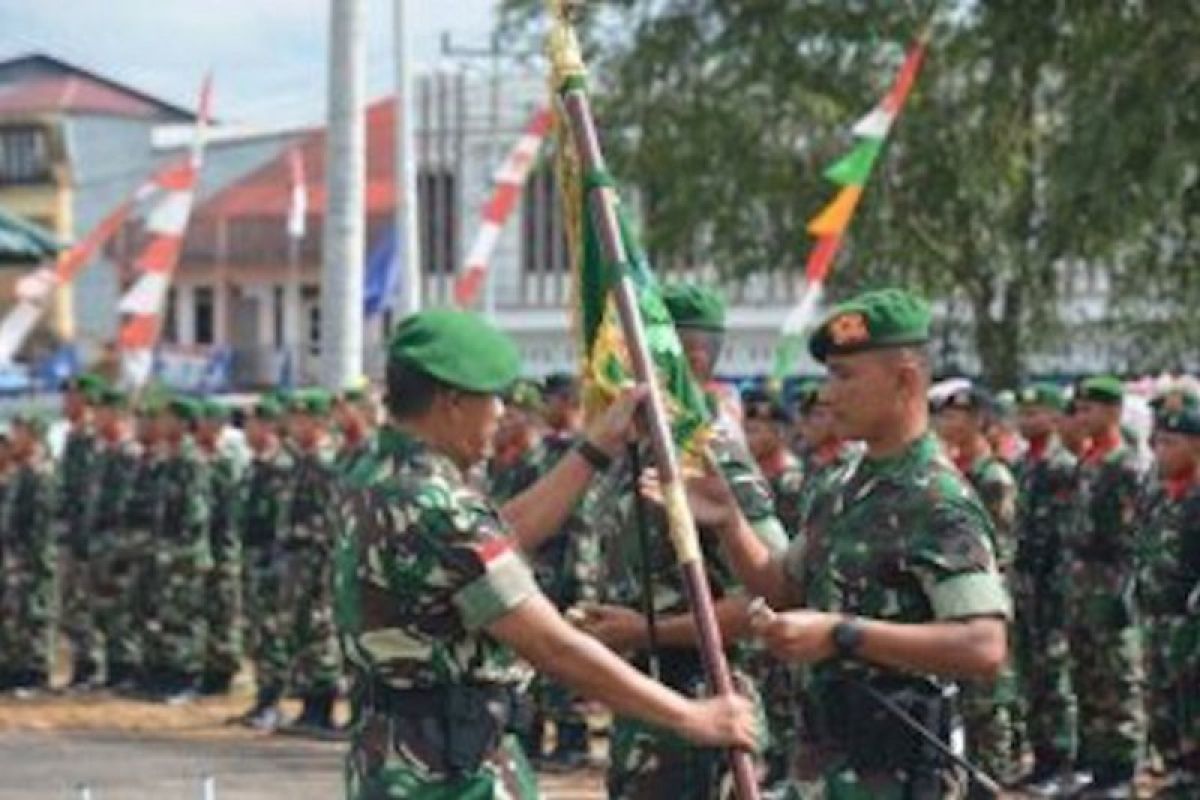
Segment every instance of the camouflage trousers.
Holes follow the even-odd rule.
[[[59,563],[60,626],[70,645],[76,669],[93,674],[98,668],[103,656],[101,639],[98,635],[94,616],[91,580],[93,572],[86,548],[83,543],[76,541],[77,535],[63,529],[60,536],[64,543],[60,548]]]
[[[154,610],[147,631],[146,661],[148,668],[154,671],[196,678],[203,672],[206,628],[204,609],[205,599],[204,592],[210,562],[198,554],[196,547],[165,542],[160,545],[155,557],[151,584]]]
[[[802,742],[798,754],[796,773],[788,780],[763,793],[763,800],[960,800],[966,797],[967,784],[958,772],[948,769],[932,774],[919,783],[901,773],[860,771],[853,768],[845,754],[822,748],[818,745]]]
[[[1141,754],[1146,726],[1143,702],[1144,668],[1140,632],[1128,593],[1114,590],[1111,581],[1091,579],[1097,567],[1082,566],[1076,573],[1070,596],[1069,641],[1072,686],[1078,687],[1080,742],[1080,764],[1085,768],[1130,770],[1135,767]]]
[[[610,762],[606,779],[609,800],[657,800],[663,798],[688,798],[692,800],[716,800],[733,796],[725,750],[699,747],[683,739],[673,732],[632,719],[618,716],[614,718],[610,738]],[[759,725],[765,737],[770,737],[756,685],[740,673],[736,678],[739,688],[755,702],[760,716]],[[701,696],[706,685],[703,676],[696,674],[685,680],[677,676],[666,682],[692,697]]]
[[[280,605],[281,595],[282,559],[273,548],[250,547],[245,551],[244,596],[247,647],[253,664],[256,682],[260,691],[268,687],[282,691],[287,682],[289,664],[287,630],[287,621]]]
[[[515,738],[507,735],[474,773],[454,778],[425,762],[417,755],[422,749],[419,743],[408,743],[388,717],[357,714],[346,764],[346,797],[350,800],[392,800],[397,797],[412,800],[536,800],[539,796],[535,775]]]
[[[995,682],[967,681],[962,682],[962,709],[967,756],[986,773],[1001,782],[1010,777],[1014,769],[1013,750],[1013,730],[1010,710],[1014,693],[1008,687],[1015,678],[1010,670]]]
[[[798,707],[799,689],[795,668],[775,658],[757,643],[749,658],[747,669],[756,679],[763,702],[769,736],[769,743],[763,755],[767,765],[767,779],[769,783],[777,782],[789,775],[791,758],[797,746],[799,726],[796,711]]]
[[[289,677],[294,691],[302,695],[335,688],[341,676],[341,659],[333,613],[332,582],[332,556],[323,549],[315,546],[304,546],[287,553],[279,607],[284,615],[288,640]]]
[[[52,670],[55,633],[55,581],[56,559],[53,545],[48,539],[21,555],[5,552],[0,569],[0,673],[35,673],[48,678]]]
[[[1013,628],[1013,645],[1029,744],[1039,765],[1068,765],[1074,762],[1078,746],[1078,712],[1075,694],[1071,685],[1068,635],[1064,617],[1065,600],[1063,587],[1054,585],[1048,580],[1035,582],[1034,576],[1018,576],[1014,584],[1016,622]]]
[[[238,671],[244,651],[242,631],[243,601],[243,569],[240,542],[227,539],[219,542],[214,538],[213,557],[213,570],[207,574],[205,613],[207,628],[204,668],[206,672],[233,675]]]
[[[150,551],[151,533],[146,529],[98,532],[91,548],[89,585],[92,592],[92,613],[96,638],[100,642],[108,675],[143,668],[146,656],[146,633],[150,623],[153,593],[151,584],[154,556]]]
[[[1148,653],[1148,705],[1150,713],[1150,740],[1161,756],[1168,771],[1188,773],[1195,780],[1200,780],[1200,622],[1185,617],[1160,615],[1147,620],[1150,633]],[[1192,784],[1193,796],[1200,796],[1200,785]]]

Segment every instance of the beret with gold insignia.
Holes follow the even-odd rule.
[[[438,381],[454,388],[481,394],[501,394],[516,380],[520,371],[520,356],[515,343],[505,334],[477,314],[459,310],[438,309],[419,312],[404,319],[397,325],[388,345],[388,359],[424,373]]]
[[[864,293],[835,307],[809,338],[809,351],[815,360],[824,363],[829,355],[849,354],[895,347],[921,345],[929,340],[931,315],[928,305],[919,297],[901,289],[889,288]]]

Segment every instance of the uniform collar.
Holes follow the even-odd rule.
[[[381,458],[402,461],[424,460],[435,466],[439,471],[447,470],[459,479],[463,478],[462,471],[449,456],[434,450],[427,443],[410,433],[393,426],[388,425],[381,428],[377,436],[378,453]]]
[[[796,459],[784,446],[780,446],[760,462],[759,466],[764,476],[769,479],[777,477],[796,464]]]
[[[1094,464],[1102,462],[1110,455],[1118,450],[1123,443],[1119,432],[1109,431],[1093,439],[1089,448],[1085,453],[1083,459],[1086,463]]]

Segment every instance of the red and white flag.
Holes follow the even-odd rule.
[[[195,133],[189,158],[159,173],[153,180],[155,197],[147,215],[145,229],[146,239],[133,265],[140,275],[122,297],[119,307],[123,320],[119,337],[126,383],[136,388],[144,384],[149,377],[153,361],[153,351],[159,335],[162,311],[173,274],[177,264],[193,202],[197,175],[201,166],[211,105],[211,76],[206,76],[202,86]]]
[[[546,106],[537,110],[519,139],[495,175],[496,186],[484,209],[482,223],[454,288],[455,300],[461,308],[473,305],[484,282],[490,261],[504,226],[520,197],[532,168],[536,164],[541,145],[553,122],[553,111]]]
[[[287,224],[288,235],[295,240],[303,239],[306,231],[306,222],[308,203],[308,199],[303,156],[299,147],[293,147],[289,153],[289,159],[291,190],[291,196]]]

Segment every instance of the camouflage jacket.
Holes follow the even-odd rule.
[[[270,550],[279,542],[290,514],[290,507],[294,485],[292,479],[294,464],[291,454],[281,447],[265,457],[254,457],[250,464],[244,492],[244,505],[241,520],[243,541],[246,547],[264,551]]]
[[[785,569],[797,586],[803,607],[901,623],[917,623],[985,615],[1010,616],[1011,606],[996,567],[991,519],[964,478],[942,452],[935,437],[928,432],[899,455],[879,461],[864,456],[838,474],[814,499],[786,556]],[[831,677],[847,667],[837,660],[816,664],[813,675]],[[860,663],[852,668],[872,671],[877,669]]]
[[[760,462],[759,466],[770,488],[778,519],[789,539],[794,536],[799,527],[805,474],[802,462],[785,449],[780,451],[777,457],[767,462]]]
[[[191,440],[185,442],[178,453],[166,455],[160,466],[157,501],[155,505],[155,539],[159,548],[167,548],[168,553],[193,558],[198,565],[211,565],[211,551],[208,533],[211,516],[211,480],[210,471]]]
[[[682,577],[667,528],[666,516],[662,509],[651,503],[643,504],[647,520],[646,557],[642,553],[635,500],[636,480],[627,458],[621,458],[595,486],[589,514],[603,553],[600,586],[605,602],[641,610],[644,575],[649,578],[655,611],[661,615],[686,613],[689,609]],[[787,547],[787,534],[777,517],[770,488],[741,439],[718,434],[709,445],[744,514],[762,541],[773,550],[782,552]],[[713,595],[718,599],[730,593],[738,586],[714,532],[701,528],[698,535]],[[647,452],[643,457],[643,464],[649,466],[653,461]]]
[[[124,524],[129,528],[154,532],[157,518],[157,504],[159,500],[159,483],[162,477],[164,460],[160,452],[143,450],[134,465],[129,494],[124,507]]]
[[[1128,591],[1132,585],[1138,524],[1137,514],[1144,498],[1146,476],[1142,470],[1136,452],[1123,442],[1110,452],[1095,458],[1085,458],[1079,468],[1080,499],[1076,524],[1071,529],[1070,553],[1078,564],[1099,566],[1107,576],[1105,582],[1108,591]]]
[[[17,465],[8,475],[4,501],[0,515],[0,530],[3,536],[3,551],[20,563],[29,564],[37,562],[42,558],[41,550],[53,542],[52,528],[56,509],[56,484],[53,466],[48,460],[24,465]]]
[[[227,560],[239,551],[240,544],[240,519],[244,502],[245,486],[241,469],[237,461],[228,452],[204,452],[203,457],[209,474],[210,488],[209,536],[215,559]]]
[[[507,502],[533,485],[540,476],[541,462],[546,458],[540,443],[524,453],[512,463],[502,464],[495,458],[489,461],[487,466],[486,489],[488,496],[499,505]]]
[[[992,543],[999,569],[1004,573],[1010,569],[1016,553],[1017,484],[1009,467],[999,458],[989,455],[978,459],[972,464],[965,474],[992,519],[994,535]]]
[[[297,450],[295,454],[296,461],[291,474],[291,501],[281,541],[285,549],[310,548],[332,552],[334,541],[334,515],[338,484],[338,474],[335,467],[335,453],[329,446],[323,446],[311,451]]]
[[[528,679],[529,669],[504,645],[490,637],[484,629],[538,591],[532,573],[517,551],[493,503],[468,485],[455,463],[405,432],[388,428],[380,432],[373,465],[353,472],[343,501],[336,573],[336,604],[345,654],[364,680],[398,688],[422,688],[454,684],[518,684]]]
[[[140,454],[139,446],[131,441],[102,444],[97,453],[95,465],[95,477],[89,488],[85,517],[85,524],[90,536],[116,533],[124,527],[127,506],[134,486]]]
[[[59,478],[58,483],[61,488],[59,511],[60,518],[67,523],[69,535],[74,536],[82,535],[80,529],[86,509],[88,486],[92,478],[97,452],[97,446],[94,434],[88,429],[72,428],[66,438],[59,466]]]
[[[1193,486],[1181,497],[1172,497],[1165,487],[1159,486],[1150,496],[1142,517],[1145,521],[1138,544],[1139,596],[1142,609],[1155,618],[1171,617],[1196,619],[1200,612],[1200,486]]]
[[[585,599],[593,600],[599,557],[587,521],[588,500],[585,494],[555,535],[546,540],[530,560],[540,587],[561,610]],[[539,445],[529,456],[534,475],[533,481],[522,475],[521,480],[529,482],[522,490],[546,475],[575,447],[579,437],[575,433],[551,432],[544,437]]]
[[[1021,460],[1017,521],[1017,550],[1014,564],[1017,571],[1024,574],[1047,577],[1058,574],[1065,561],[1064,546],[1071,538],[1071,526],[1077,522],[1078,482],[1077,458],[1055,438],[1050,441],[1043,454],[1026,453]]]

